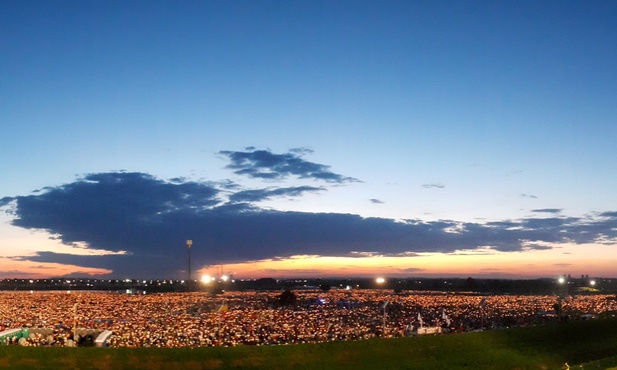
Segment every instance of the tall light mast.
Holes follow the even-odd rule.
[[[187,288],[188,286],[190,291],[191,281],[191,257],[190,252],[192,244],[192,240],[187,240],[186,243],[188,255],[188,271]]]

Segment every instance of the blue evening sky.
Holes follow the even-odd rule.
[[[441,247],[445,240],[427,238],[423,246],[387,241],[398,248],[387,253],[444,253],[488,247],[520,255],[533,252],[512,245],[522,242],[539,243],[556,254],[545,263],[562,266],[556,243],[574,243],[582,254],[589,255],[583,244],[602,245],[615,256],[617,196],[617,3],[613,1],[20,1],[0,0],[0,174],[0,204],[8,212],[0,228],[6,235],[38,230],[66,244],[85,243],[81,249],[138,252],[92,236],[76,237],[85,226],[68,222],[27,221],[36,210],[38,220],[58,220],[58,212],[29,204],[27,200],[51,201],[53,190],[69,192],[89,174],[141,174],[146,187],[158,181],[168,184],[207,184],[220,203],[206,203],[199,207],[221,207],[242,198],[255,214],[290,211],[307,218],[334,214],[381,218],[398,227],[405,220],[428,223],[447,220],[449,225],[467,222],[466,231],[493,222],[516,222],[503,230],[524,229],[526,220],[540,218],[587,225],[598,233],[594,240],[555,239],[565,228],[551,229],[552,237],[507,236],[510,247],[472,235],[458,246]],[[381,252],[380,238],[365,244],[348,241],[345,235],[319,240],[320,227],[310,226],[303,237],[285,234],[289,252],[282,247],[269,254],[220,258],[221,263],[236,263],[296,255],[347,256],[352,252]],[[54,247],[35,247],[25,234],[0,240],[0,255],[10,256],[16,274],[22,262],[54,263],[116,271],[114,265],[54,256]],[[256,154],[279,156],[260,167]],[[276,158],[303,173],[272,166]],[[260,193],[241,193],[225,204],[227,196],[249,189]],[[241,171],[236,157],[250,156]],[[84,202],[76,193],[66,204]],[[128,226],[121,233],[145,232]],[[110,199],[96,214],[116,204]],[[131,222],[125,213],[115,223]],[[276,173],[254,175],[259,168]],[[318,172],[306,172],[309,166],[319,166]],[[192,229],[180,230],[178,234],[191,235]],[[148,242],[135,236],[134,245]],[[253,248],[267,249],[265,241]]]

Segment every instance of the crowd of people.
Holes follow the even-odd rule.
[[[345,340],[359,340],[377,337],[387,338],[415,335],[421,327],[441,327],[443,332],[459,332],[541,324],[548,321],[561,319],[561,314],[571,316],[594,315],[617,310],[614,296],[599,295],[570,297],[563,299],[553,296],[482,296],[470,294],[456,294],[416,292],[397,294],[382,290],[332,290],[327,292],[317,291],[295,291],[293,304],[281,301],[281,292],[229,292],[217,295],[205,293],[125,294],[102,292],[0,292],[0,331],[11,328],[53,328],[53,334],[29,338],[21,345],[62,345],[79,340],[73,337],[74,328],[88,328],[113,331],[106,344],[111,347],[182,347],[295,344]],[[4,344],[14,344],[14,340],[6,339]]]

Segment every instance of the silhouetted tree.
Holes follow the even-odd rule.
[[[472,277],[468,277],[466,281],[467,289],[472,290],[475,288],[475,281]]]
[[[290,290],[284,290],[279,296],[279,301],[281,305],[292,305],[296,303],[297,298],[295,294]]]

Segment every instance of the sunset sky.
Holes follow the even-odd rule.
[[[0,0],[0,278],[75,276],[106,278],[183,278],[187,276],[187,239],[193,240],[191,256],[194,274],[223,271],[242,278],[363,276],[536,278],[563,274],[617,277],[617,1],[380,1],[56,1]]]

